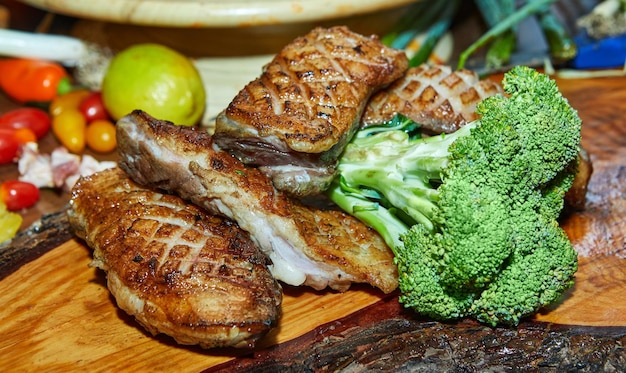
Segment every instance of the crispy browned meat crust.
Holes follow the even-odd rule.
[[[409,64],[404,52],[384,46],[375,36],[366,37],[353,32],[343,26],[328,28],[316,28],[285,46],[265,68],[261,76],[243,88],[217,120],[215,137],[254,137],[261,138],[284,151],[315,153],[331,152],[330,158],[336,158],[355,130],[365,104],[373,92],[400,77]]]
[[[362,126],[382,123],[391,119],[397,113],[402,114],[421,124],[425,131],[432,133],[452,133],[462,126],[478,118],[475,112],[476,105],[485,98],[502,92],[500,85],[492,80],[480,80],[477,74],[465,69],[452,71],[451,67],[443,65],[431,66],[425,64],[408,69],[404,76],[385,89],[378,92],[370,100],[364,112],[361,122]]]
[[[246,166],[226,152],[215,147],[209,133],[157,120],[140,111],[136,111],[117,122],[118,149],[121,155],[120,166],[134,179],[141,184],[174,192],[214,213],[222,214],[234,220],[253,237],[259,246],[272,260],[272,272],[276,278],[292,285],[308,285],[320,290],[328,286],[338,290],[346,290],[352,282],[366,282],[388,293],[397,287],[397,270],[393,262],[393,254],[379,235],[348,214],[309,207],[287,196],[274,188],[269,178],[255,168]]]
[[[120,169],[111,169],[80,179],[73,190],[68,216],[72,228],[93,250],[93,265],[107,272],[107,285],[120,307],[153,334],[166,333],[182,344],[197,344],[205,348],[229,346],[251,347],[276,324],[281,312],[282,290],[268,269],[269,260],[251,241],[248,234],[231,221],[220,217],[213,216],[173,195],[161,194],[133,183]]]

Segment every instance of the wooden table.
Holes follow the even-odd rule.
[[[563,368],[570,364],[563,351],[552,344],[556,335],[565,339],[569,348],[585,346],[599,363],[623,361],[626,335],[626,78],[558,80],[559,87],[583,120],[583,145],[590,152],[594,167],[585,211],[572,212],[561,221],[581,258],[575,286],[565,294],[561,302],[541,312],[517,328],[490,328],[468,321],[450,324],[435,323],[406,311],[398,305],[397,294],[385,295],[370,287],[358,286],[343,294],[327,291],[316,292],[305,288],[285,287],[284,314],[279,325],[255,351],[211,350],[179,346],[164,336],[152,337],[116,306],[105,285],[106,279],[101,271],[89,267],[90,250],[68,233],[63,214],[48,216],[52,226],[19,238],[16,245],[28,246],[28,242],[37,242],[33,250],[42,252],[21,266],[4,263],[0,279],[0,367],[12,371],[56,370],[125,371],[201,371],[210,368],[241,371],[265,368],[272,371],[278,367],[297,371],[306,366],[314,370],[349,368],[395,368],[412,366],[485,368],[489,363],[536,369],[540,366]],[[51,230],[49,237],[38,242],[35,237]],[[59,195],[54,203],[61,203],[67,196]],[[483,360],[478,360],[470,351],[481,354]],[[11,246],[2,250],[18,250],[22,247]],[[505,352],[496,342],[509,347]]]

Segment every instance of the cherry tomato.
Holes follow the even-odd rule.
[[[85,145],[86,119],[78,109],[67,109],[52,118],[52,131],[61,144],[73,153],[79,153],[83,152]]]
[[[77,90],[71,91],[63,95],[58,96],[50,103],[49,110],[49,115],[55,116],[59,114],[63,111],[67,109],[78,109],[81,103],[85,98],[91,94],[91,90],[86,89]]]
[[[19,128],[14,130],[13,135],[16,140],[19,144],[25,144],[29,142],[37,142],[37,138],[35,134],[31,129],[27,128]]]
[[[116,130],[115,126],[111,121],[105,120],[96,120],[88,124],[86,131],[86,142],[88,147],[94,151],[100,153],[109,153],[116,149]]]
[[[44,111],[40,109],[31,107],[22,107],[7,112],[0,116],[0,128],[11,128],[15,129],[22,128],[28,128],[32,130],[38,139],[39,139],[46,135],[50,129],[51,123],[49,115]]]
[[[20,147],[20,144],[16,138],[14,133],[15,131],[14,129],[6,128],[0,128],[0,164],[4,164],[13,162],[16,158]]]
[[[0,196],[9,211],[15,211],[30,207],[34,205],[39,200],[40,194],[38,187],[31,183],[17,180],[10,180],[0,184]]]
[[[101,93],[99,92],[94,92],[82,100],[79,106],[79,110],[81,111],[88,123],[92,122],[96,120],[105,120],[109,119],[108,113],[103,103]]]

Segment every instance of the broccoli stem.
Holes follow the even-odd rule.
[[[434,218],[438,210],[439,194],[437,187],[442,181],[442,173],[449,163],[449,147],[458,138],[468,135],[477,123],[470,123],[453,133],[423,138],[412,138],[408,127],[415,124],[410,121],[403,121],[399,116],[380,126],[372,126],[359,131],[345,150],[338,165],[338,171],[341,175],[340,182],[336,182],[327,194],[334,202],[346,211],[365,210],[368,214],[362,213],[354,215],[374,228],[379,227],[386,229],[383,224],[393,217],[397,226],[389,233],[393,236],[385,238],[386,234],[382,234],[386,242],[393,248],[398,242],[398,234],[405,232],[408,226],[419,224],[428,230],[433,231],[435,227]],[[383,212],[384,217],[380,221],[375,215],[376,208]]]
[[[327,191],[327,195],[342,209],[347,212],[378,232],[386,243],[394,252],[396,248],[402,247],[402,243],[400,239],[401,235],[407,231],[410,227],[388,209],[375,202],[373,202],[366,198],[347,192],[339,183],[334,182]]]

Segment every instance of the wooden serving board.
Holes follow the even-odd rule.
[[[309,355],[310,361],[333,360],[332,356],[326,356],[323,348],[342,338],[366,344],[355,338],[383,323],[390,328],[384,332],[393,335],[410,327],[413,332],[436,326],[439,333],[457,333],[456,338],[470,337],[477,329],[467,329],[467,324],[440,324],[416,317],[412,323],[400,323],[398,317],[408,318],[397,304],[397,294],[385,295],[367,286],[355,286],[345,293],[286,287],[282,318],[278,327],[266,337],[254,352],[233,350],[207,350],[177,345],[165,336],[154,337],[148,334],[131,318],[117,308],[106,287],[106,279],[101,271],[89,267],[90,251],[82,242],[70,238],[37,258],[13,270],[0,280],[0,367],[5,371],[62,371],[77,370],[100,371],[200,371],[216,367],[235,370],[254,366],[254,359],[270,355],[286,366],[293,356]],[[587,333],[596,343],[601,335],[609,336],[606,343],[622,343],[626,330],[626,185],[626,77],[577,80],[558,80],[559,87],[583,120],[583,145],[591,155],[594,171],[589,187],[587,205],[584,211],[573,212],[564,217],[562,224],[579,253],[580,263],[575,286],[565,294],[561,302],[541,311],[521,329],[504,330],[503,334],[516,332],[530,338],[540,338],[527,330],[554,330],[555,325],[585,326],[576,333]],[[351,353],[362,357],[369,352],[357,347]],[[379,364],[392,364],[392,360],[380,360]],[[421,358],[419,352],[413,351],[413,359]],[[492,331],[496,336],[502,328]]]

